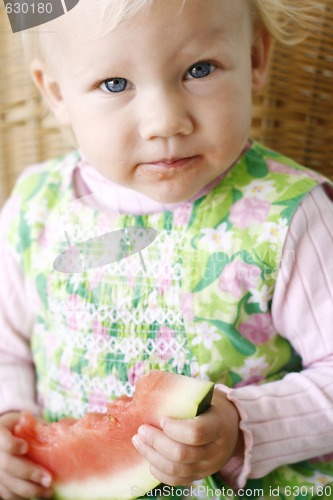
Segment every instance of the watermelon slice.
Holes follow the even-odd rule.
[[[110,500],[131,499],[144,494],[157,486],[159,482],[150,472],[148,463],[133,446],[131,440],[141,424],[146,423],[159,427],[161,416],[169,416],[177,418],[192,418],[206,410],[210,404],[213,391],[214,383],[162,371],[153,371],[138,380],[133,398],[123,396],[108,404],[106,413],[88,413],[81,419],[66,418],[54,423],[43,423],[27,412],[22,412],[20,419],[14,430],[15,435],[26,440],[29,445],[28,458],[43,466],[50,471],[54,479],[55,497],[64,500],[97,500],[106,499]]]

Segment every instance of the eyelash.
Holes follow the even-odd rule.
[[[214,64],[207,61],[199,61],[191,66],[185,73],[185,79],[200,79],[205,78],[215,71],[216,67]],[[100,86],[101,89],[108,93],[121,93],[128,90],[130,86],[133,90],[134,86],[126,79],[121,77],[114,77],[104,81]],[[112,89],[111,84],[115,87]]]

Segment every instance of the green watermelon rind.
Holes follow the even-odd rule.
[[[122,477],[114,479],[109,477],[92,479],[89,480],[57,485],[54,492],[53,500],[128,500],[132,500],[142,496],[159,485],[159,481],[150,473],[149,465],[146,461],[142,461],[135,471],[131,470]]]

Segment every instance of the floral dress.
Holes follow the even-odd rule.
[[[193,202],[184,203],[174,210],[145,215],[121,215],[100,210],[94,195],[76,199],[73,185],[73,173],[79,160],[78,153],[48,162],[35,172],[22,177],[14,192],[21,202],[20,214],[10,227],[10,243],[19,261],[26,280],[26,291],[34,306],[36,319],[31,344],[37,376],[38,399],[46,419],[53,421],[66,416],[80,417],[87,411],[103,411],[106,402],[123,394],[131,395],[137,378],[155,368],[211,380],[232,387],[281,379],[288,372],[301,370],[301,361],[289,343],[274,328],[271,316],[271,304],[284,243],[292,217],[303,197],[321,181],[321,177],[255,142],[212,191]],[[314,460],[298,464],[280,467],[261,480],[249,480],[243,492],[233,492],[217,474],[186,488],[158,489],[146,498],[293,499],[331,498],[323,488],[333,481],[333,462]],[[101,257],[85,244],[102,235],[107,235],[110,253],[110,261],[97,261]],[[149,228],[153,229],[153,238],[142,244]],[[56,263],[62,254],[67,260],[60,270]]]

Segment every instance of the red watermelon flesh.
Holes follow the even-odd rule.
[[[141,424],[146,423],[159,427],[161,416],[171,416],[177,418],[192,418],[206,409],[210,404],[213,388],[213,383],[162,371],[153,371],[138,380],[133,398],[123,396],[108,404],[105,413],[88,413],[81,419],[66,418],[54,423],[42,423],[29,412],[22,412],[20,419],[14,430],[15,435],[26,440],[29,445],[28,457],[48,469],[54,477],[58,498],[69,499],[118,499],[135,497],[135,492],[142,494],[157,486],[158,482],[150,473],[149,466],[133,446],[131,440]]]
[[[120,466],[122,470],[124,462],[130,464],[138,460],[138,453],[131,444],[131,437],[136,433],[139,426],[142,422],[139,411],[135,408],[131,399],[122,397],[120,401],[118,400],[108,405],[106,413],[88,413],[81,419],[63,419],[56,423],[46,424],[40,422],[31,413],[23,412],[19,422],[15,428],[14,432],[17,436],[27,440],[29,444],[29,450],[28,457],[47,468],[52,474],[55,481],[70,481],[74,479],[78,480],[87,477],[87,471],[91,472],[91,464],[94,464],[94,471],[96,476],[107,473],[115,473]],[[113,460],[116,455],[117,460]],[[149,423],[153,423],[150,419]]]

